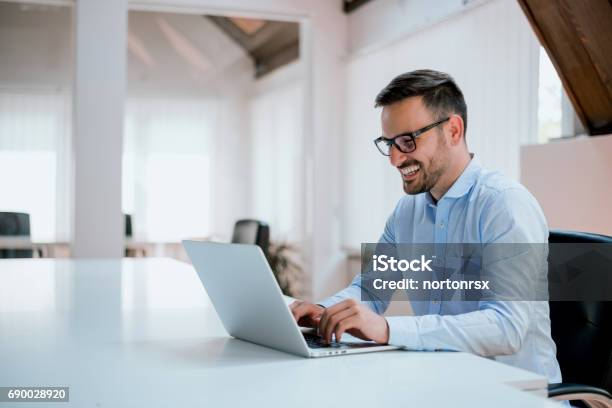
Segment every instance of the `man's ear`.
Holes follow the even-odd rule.
[[[454,146],[462,142],[464,135],[464,124],[463,120],[461,116],[457,114],[450,115],[449,123],[447,128],[449,132],[451,137],[450,142],[452,146]]]

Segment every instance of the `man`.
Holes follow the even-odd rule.
[[[499,174],[483,169],[466,147],[467,109],[462,92],[449,75],[431,70],[419,70],[399,75],[376,96],[376,107],[382,107],[381,119],[383,136],[375,141],[381,153],[388,156],[391,164],[398,169],[406,196],[402,197],[387,222],[379,243],[475,243],[486,244],[509,243],[547,243],[548,230],[545,218],[536,200],[522,185]],[[412,303],[414,316],[382,317],[389,302],[361,302],[361,281],[359,275],[350,286],[318,304],[298,301],[291,305],[292,314],[300,324],[315,327],[327,342],[338,340],[346,332],[362,339],[414,349],[449,349],[474,353],[545,375],[553,382],[561,382],[560,370],[556,358],[556,347],[551,337],[548,303],[544,301],[442,301],[434,299]]]

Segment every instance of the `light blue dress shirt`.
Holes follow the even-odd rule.
[[[486,171],[474,157],[461,175],[441,199],[436,204],[429,193],[402,196],[387,222],[379,243],[546,243],[548,239],[548,227],[541,208],[533,196],[520,184],[496,172]],[[394,316],[386,318],[390,329],[389,343],[415,350],[447,349],[467,352],[486,357],[547,376],[550,383],[561,382],[561,375],[556,356],[556,347],[550,335],[549,307],[547,301],[442,301],[431,299],[427,301],[411,301],[414,316]],[[348,298],[361,299],[360,278],[358,274],[349,287],[318,304],[328,307]],[[388,300],[365,303],[379,314],[384,313],[389,304]]]

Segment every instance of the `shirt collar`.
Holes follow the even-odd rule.
[[[481,169],[480,163],[475,157],[473,153],[471,153],[471,159],[468,165],[459,177],[453,184],[449,190],[445,193],[441,199],[448,198],[458,198],[463,196],[468,193],[471,188],[476,182]]]

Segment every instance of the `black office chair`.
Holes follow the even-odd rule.
[[[132,228],[132,218],[131,214],[124,214],[124,234],[126,238],[132,238],[133,233]]]
[[[132,214],[124,214],[124,236],[126,240],[130,240],[133,236],[132,218]],[[137,257],[140,252],[143,257],[146,257],[146,250],[143,248],[135,248],[126,246],[124,250],[124,257]]]
[[[266,256],[268,254],[270,227],[265,223],[261,221],[252,219],[244,219],[236,221],[234,228],[231,242],[233,243],[254,244],[260,246]]]
[[[0,236],[15,237],[21,237],[30,238],[30,221],[29,214],[25,213],[11,212],[0,212]],[[0,258],[33,258],[33,249],[0,249]]]
[[[597,408],[604,407],[612,407],[612,325],[612,302],[562,301],[550,301],[551,334],[557,346],[557,358],[560,365],[564,383],[548,385],[548,398],[572,401],[573,405]],[[549,236],[549,244],[562,243],[605,243],[612,244],[612,237],[602,235],[571,231],[551,230]],[[552,264],[555,251],[551,251],[549,260]],[[581,268],[579,263],[571,267]],[[612,273],[612,263],[608,269]],[[602,266],[607,269],[608,265]]]

